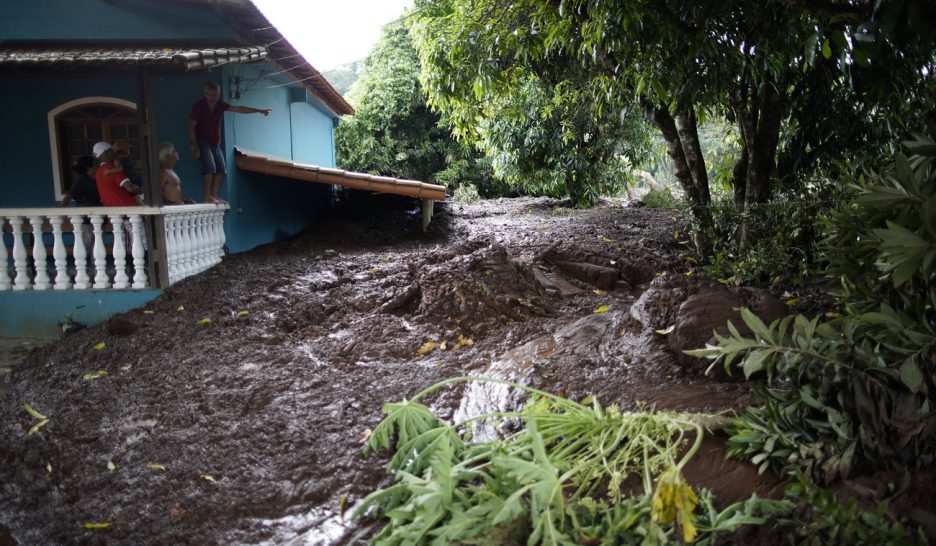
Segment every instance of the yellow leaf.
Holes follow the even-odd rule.
[[[99,351],[103,349],[106,345],[107,344],[103,341],[102,341],[98,343],[93,347],[93,350],[95,350]]]
[[[216,479],[211,476],[203,473],[199,475],[200,479],[211,482],[212,483],[217,483]]]
[[[599,239],[606,243],[613,244],[614,241],[604,236],[600,236]]]
[[[376,267],[372,267],[369,271],[370,273],[374,273],[378,272],[378,268]]]
[[[155,314],[155,311],[151,310],[144,310],[142,313],[152,315],[150,314]]]
[[[165,467],[161,464],[155,463],[150,463],[145,466],[148,468],[154,470],[159,470],[164,471]]]
[[[24,403],[24,408],[27,413],[31,416],[37,419],[47,419],[47,417],[43,415],[31,407],[28,403]]]
[[[427,341],[415,352],[416,356],[422,356],[434,350],[438,347],[438,343],[431,341]]]
[[[839,318],[843,316],[842,314],[836,312],[830,311],[825,313],[826,318]]]
[[[484,273],[486,277],[490,277],[492,273],[490,270],[488,270]]]
[[[112,472],[116,470],[117,466],[113,463],[114,462],[110,460],[107,462],[107,466],[108,470]]]
[[[91,380],[108,375],[108,372],[105,370],[97,370],[99,371],[85,373],[82,377],[86,380]]]
[[[594,288],[593,293],[600,296],[604,296],[608,295],[608,292],[604,290],[596,289],[595,290]]]
[[[27,432],[27,436],[30,436],[36,432],[45,425],[49,422],[49,419],[43,419],[33,425]]]
[[[692,268],[685,273],[685,276],[689,277],[690,276],[693,274],[694,270]]]
[[[339,516],[342,520],[343,518],[347,503],[347,496],[345,495],[341,495],[339,502]]]
[[[598,314],[607,312],[610,308],[606,305],[602,305],[597,308],[593,311],[593,314]]]
[[[660,475],[651,503],[651,515],[652,521],[664,524],[677,522],[682,529],[684,542],[691,542],[696,536],[697,530],[694,524],[694,517],[693,512],[698,502],[698,498],[694,491],[685,481],[676,467],[670,467]]]
[[[674,230],[674,240],[678,240],[680,233],[677,229],[675,232]]]
[[[675,328],[675,324],[673,324],[664,329],[659,329],[655,330],[656,333],[662,335],[666,335],[672,332]]]
[[[249,311],[243,310],[242,311],[238,311],[237,314],[238,317],[243,316],[249,315]]]
[[[111,525],[110,523],[96,522],[82,523],[82,527],[86,529],[105,529],[110,527]]]
[[[199,324],[204,325],[210,325],[211,323],[211,319],[206,317],[198,321]]]
[[[462,334],[459,334],[457,343],[452,347],[453,351],[465,346],[473,346],[474,343],[472,339],[464,337]]]
[[[792,298],[786,301],[786,305],[791,306],[792,306],[801,301],[802,298],[796,297],[797,298]]]
[[[132,364],[128,363],[124,365],[119,368],[123,371],[128,371],[132,368]]]
[[[685,261],[692,264],[698,264],[698,260],[691,256],[686,255],[688,256],[685,256]]]
[[[184,306],[183,305],[179,305],[177,308],[177,311],[182,311],[184,310]]]

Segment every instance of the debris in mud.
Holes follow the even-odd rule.
[[[341,517],[342,498],[350,511],[369,492],[386,483],[385,458],[361,456],[361,443],[380,420],[382,404],[407,399],[431,384],[464,374],[503,377],[577,400],[594,395],[605,405],[710,412],[743,407],[753,401],[746,385],[686,372],[665,337],[653,332],[677,323],[680,307],[705,282],[683,274],[685,247],[674,241],[672,211],[602,207],[578,211],[551,199],[517,199],[448,206],[437,213],[427,235],[421,234],[420,219],[372,206],[365,220],[326,219],[301,237],[227,257],[219,266],[178,283],[145,306],[31,352],[10,374],[10,387],[0,398],[0,543],[7,534],[18,544],[89,543],[102,540],[113,546],[148,543],[329,544],[362,543],[374,529]],[[437,415],[450,418],[466,399],[486,404],[497,397],[458,386],[441,390],[428,401]],[[757,486],[750,474],[720,467],[725,453],[717,443],[701,457],[719,461],[715,468],[738,479],[720,486],[748,492]],[[54,419],[28,437],[26,431],[40,421],[23,413],[24,402]],[[110,523],[105,531],[82,528],[88,522]],[[108,371],[93,381],[80,378],[97,371]],[[507,396],[505,408],[524,402]],[[109,473],[101,459],[119,467]],[[124,322],[138,328],[114,328]]]

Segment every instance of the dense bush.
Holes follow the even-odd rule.
[[[828,251],[830,271],[840,276],[842,316],[825,322],[800,316],[786,318],[767,326],[748,311],[742,315],[755,337],[746,338],[733,329],[715,345],[690,353],[723,360],[727,370],[739,367],[747,377],[764,374],[768,382],[758,393],[764,407],[748,411],[737,423],[731,442],[733,453],[753,459],[754,463],[779,469],[804,468],[822,482],[849,475],[855,468],[906,467],[932,464],[936,450],[936,286],[936,181],[933,168],[936,145],[931,139],[921,137],[905,144],[912,155],[897,154],[893,163],[880,173],[870,172],[854,180],[857,196],[834,216]]]

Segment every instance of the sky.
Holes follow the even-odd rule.
[[[252,0],[270,21],[314,68],[323,73],[340,65],[364,59],[379,39],[381,34],[381,27],[402,15],[405,9],[412,6],[412,0]]]

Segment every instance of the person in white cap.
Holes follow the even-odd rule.
[[[101,201],[104,206],[139,206],[136,196],[143,190],[131,182],[129,178],[125,175],[118,159],[110,144],[106,142],[98,142],[93,147],[93,155],[97,164],[95,179]]]

